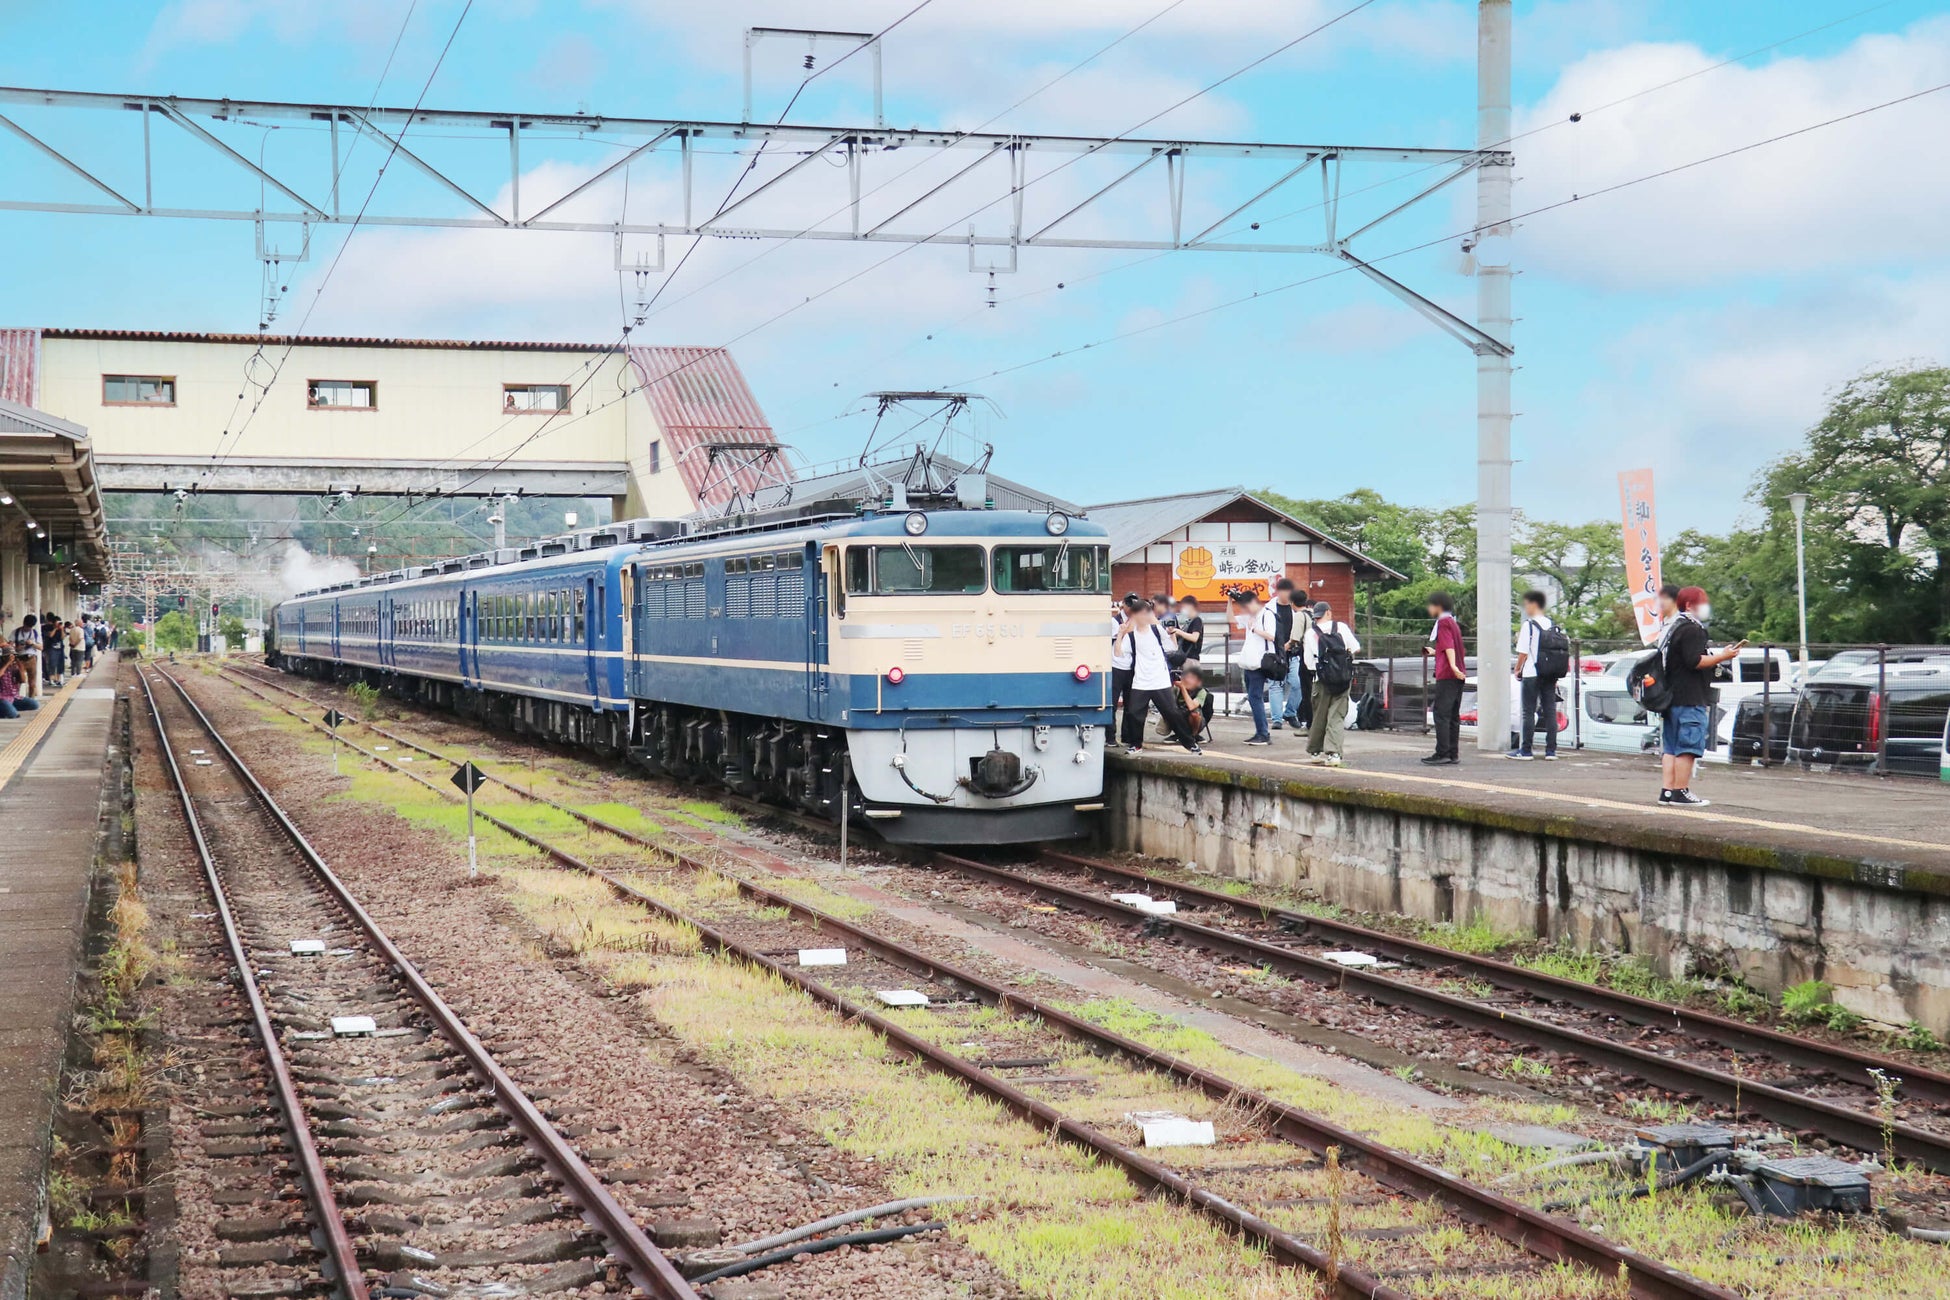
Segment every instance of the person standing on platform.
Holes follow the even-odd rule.
[[[1425,765],[1459,765],[1460,708],[1466,677],[1464,665],[1465,646],[1459,623],[1454,613],[1454,598],[1444,590],[1430,594],[1427,607],[1434,623],[1429,645],[1423,650],[1435,660],[1432,708],[1435,736],[1435,753],[1420,760]]]
[[[1741,640],[1715,653],[1710,650],[1706,625],[1712,616],[1707,594],[1700,587],[1685,587],[1676,596],[1677,613],[1663,635],[1660,648],[1670,700],[1662,724],[1662,789],[1659,801],[1662,806],[1707,807],[1711,801],[1694,795],[1689,786],[1696,764],[1705,749],[1712,698],[1713,669],[1737,657],[1746,644]]]
[[[1136,610],[1142,606],[1142,601],[1134,593],[1126,595],[1121,603],[1112,608],[1111,705],[1113,711],[1121,710],[1125,702],[1132,678],[1133,661],[1131,643],[1122,634]]]
[[[1295,605],[1294,584],[1290,578],[1282,577],[1274,584],[1273,601],[1270,607],[1274,620],[1273,644],[1278,655],[1283,659],[1289,654],[1297,612]],[[1268,678],[1269,730],[1280,730],[1291,716],[1295,703],[1288,694],[1289,671]]]
[[[1283,650],[1289,660],[1284,721],[1296,730],[1311,730],[1311,708],[1312,676],[1305,663],[1304,650],[1305,634],[1312,625],[1311,608],[1297,592],[1293,606],[1293,624]]]
[[[65,658],[65,643],[60,620],[51,613],[46,613],[41,626],[42,649],[45,667],[45,684],[51,687],[58,688],[64,684],[66,667]]]
[[[1176,739],[1192,754],[1201,753],[1172,685],[1171,671],[1167,659],[1166,640],[1151,606],[1141,602],[1119,630],[1119,638],[1129,646],[1133,667],[1122,718],[1122,739],[1129,753],[1143,752],[1144,725],[1150,706],[1155,705]]]
[[[1167,635],[1177,644],[1172,658],[1175,665],[1201,660],[1204,638],[1204,626],[1197,599],[1189,595],[1181,598],[1176,622],[1166,628]]]
[[[1234,596],[1241,613],[1234,620],[1244,633],[1244,644],[1241,657],[1244,685],[1254,726],[1253,733],[1245,743],[1252,746],[1270,745],[1266,692],[1268,679],[1265,670],[1266,661],[1275,655],[1275,617],[1273,611],[1265,606],[1257,588],[1248,588]]]
[[[1546,614],[1547,595],[1534,589],[1523,596],[1523,619],[1519,629],[1513,671],[1519,682],[1521,707],[1517,743],[1505,757],[1526,762],[1536,758],[1533,749],[1535,732],[1540,721],[1545,735],[1546,750],[1543,759],[1556,761],[1559,711],[1558,685],[1570,667],[1570,641]]]
[[[1347,706],[1355,676],[1354,655],[1362,648],[1351,627],[1334,619],[1331,603],[1323,599],[1312,606],[1313,624],[1306,633],[1303,652],[1308,668],[1315,674],[1314,709],[1309,735],[1309,753],[1313,761],[1332,767],[1343,766]]]

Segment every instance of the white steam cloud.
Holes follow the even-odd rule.
[[[280,598],[323,587],[356,580],[360,575],[359,566],[352,560],[341,557],[318,557],[309,552],[300,544],[293,542],[287,548],[276,574]]]

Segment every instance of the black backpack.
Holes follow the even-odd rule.
[[[1316,681],[1323,691],[1330,696],[1340,695],[1350,690],[1355,678],[1355,666],[1353,656],[1346,646],[1337,628],[1331,631],[1316,627],[1317,647]]]
[[[1629,693],[1648,713],[1665,714],[1672,705],[1673,693],[1667,677],[1664,650],[1662,646],[1639,658],[1630,672],[1628,680]]]
[[[1572,651],[1570,639],[1560,626],[1554,625],[1547,629],[1539,629],[1536,643],[1535,660],[1535,675],[1544,678],[1562,678],[1570,672]],[[1532,620],[1533,627],[1538,625]]]

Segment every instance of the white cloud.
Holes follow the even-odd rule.
[[[1576,280],[1624,288],[1691,286],[1745,275],[1774,275],[1942,256],[1942,232],[1950,218],[1950,170],[1940,165],[1944,140],[1950,137],[1950,91],[1551,212],[1526,223],[1517,241],[1522,264]],[[1864,36],[1828,58],[1778,60],[1756,68],[1730,66],[1609,108],[1604,104],[1706,67],[1714,58],[1691,44],[1637,44],[1589,56],[1567,69],[1543,101],[1519,116],[1519,132],[1584,113],[1584,121],[1542,132],[1518,143],[1519,211],[1707,157],[1938,84],[1950,62],[1950,20],[1934,19],[1899,34]]]
[[[1721,528],[1735,520],[1748,484],[1762,465],[1798,447],[1837,387],[1862,370],[1915,360],[1950,362],[1950,270],[1940,268],[1924,275],[1826,276],[1788,294],[1746,296],[1715,306],[1666,314],[1629,330],[1597,355],[1598,373],[1583,389],[1528,403],[1518,427],[1524,500],[1577,502],[1586,513],[1606,513],[1614,470],[1655,465],[1668,531],[1690,526]]]

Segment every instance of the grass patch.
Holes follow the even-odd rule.
[[[1428,927],[1424,935],[1428,941],[1454,951],[1476,955],[1488,955],[1507,947],[1528,941],[1526,936],[1499,930],[1488,922],[1479,918],[1466,924],[1444,923]]]
[[[1592,984],[1598,983],[1603,968],[1602,958],[1596,953],[1578,951],[1566,948],[1554,948],[1538,954],[1517,958],[1516,964],[1557,978]]]
[[[1781,996],[1781,1011],[1783,1018],[1796,1025],[1821,1025],[1838,1032],[1848,1032],[1861,1027],[1861,1016],[1832,1000],[1832,986],[1823,981],[1809,980],[1785,989]]]

